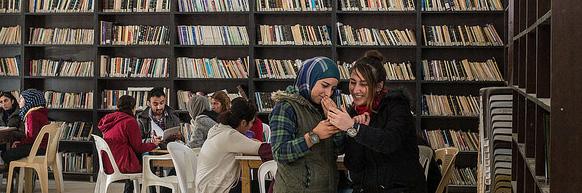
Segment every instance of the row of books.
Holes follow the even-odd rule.
[[[244,26],[184,26],[182,25],[177,27],[178,32],[178,36],[180,45],[249,45],[249,39],[246,27]]]
[[[168,63],[168,58],[143,58],[127,57],[129,58],[121,57],[112,57],[105,55],[100,55],[100,77],[121,77],[160,78],[169,76]]]
[[[486,24],[485,26],[449,26],[445,25],[439,26],[422,26],[423,32],[424,41],[426,45],[433,46],[503,46],[503,41],[496,30],[494,26],[490,24]]]
[[[6,58],[0,58],[0,76],[19,76],[19,62],[20,62],[19,58],[13,57],[10,57]]]
[[[348,11],[415,11],[415,0],[341,0],[340,2],[341,10]]]
[[[423,11],[499,11],[503,10],[503,5],[500,0],[421,0],[421,7]]]
[[[15,26],[7,27],[1,27],[0,30],[0,45],[9,45],[20,44],[21,40],[21,30],[19,25]]]
[[[169,28],[166,26],[158,26],[136,25],[129,25],[125,26],[119,25],[114,25],[114,22],[100,21],[101,31],[101,36],[100,41],[102,45],[169,45]]]
[[[481,62],[475,61],[470,61],[466,59],[460,61],[454,60],[424,60],[422,61],[424,77],[424,80],[449,81],[503,81],[503,78],[497,64],[495,59],[489,59],[485,61]]]
[[[260,11],[331,11],[331,0],[257,0],[257,10]]]
[[[179,12],[236,12],[249,11],[249,5],[248,0],[178,0],[178,8]]]
[[[37,60],[31,60],[29,72],[30,76],[50,76],[73,77],[92,77],[94,70],[93,65],[93,61],[74,61],[60,60],[42,59]]]
[[[249,67],[248,61],[248,57],[244,58],[239,58],[235,60],[224,60],[216,58],[196,58],[179,57],[177,60],[177,76],[180,78],[248,78],[248,71]]]
[[[259,44],[262,45],[331,45],[330,30],[327,26],[305,26],[297,24],[295,25],[259,25]]]
[[[93,92],[70,93],[66,92],[49,91],[45,91],[44,95],[46,100],[47,108],[62,109],[93,109]]]
[[[170,5],[171,3],[167,0],[103,0],[103,12],[170,12]]]
[[[90,134],[92,134],[93,128],[93,124],[89,122],[85,122],[77,121],[75,122],[65,122],[61,129],[63,129],[61,133],[61,140],[83,141],[89,141],[90,139]]]
[[[479,147],[478,133],[453,130],[446,129],[442,130],[438,129],[439,130],[424,130],[424,136],[427,140],[432,149],[437,149],[451,147],[455,147],[462,151],[477,151]]]
[[[29,0],[29,11],[32,12],[88,12],[92,12],[94,9],[94,0]]]
[[[136,110],[142,110],[146,108],[148,103],[148,92],[154,88],[152,87],[128,87],[127,90],[104,90],[102,93],[103,100],[102,101],[102,108],[107,109],[116,109],[117,104],[120,97],[124,95],[130,95],[136,99]],[[164,93],[169,97],[170,89],[164,87]],[[167,98],[167,104],[170,104],[170,98]]]
[[[83,29],[61,28],[30,28],[29,40],[29,44],[93,44],[94,38],[94,29]]]
[[[402,30],[377,29],[373,28],[361,28],[355,29],[351,27],[353,26],[343,24],[338,22],[337,24],[340,41],[342,45],[380,45],[397,46],[416,45],[416,37],[414,31],[408,29]]]
[[[267,59],[255,59],[255,63],[257,70],[259,79],[260,78],[285,79],[291,79],[296,78],[299,70],[298,70],[302,65],[302,60],[298,59],[294,60],[289,60]]]
[[[270,112],[272,111],[275,104],[275,103],[271,98],[271,92],[255,92],[255,96],[256,104],[258,107],[258,111],[261,112]]]
[[[20,0],[0,0],[0,13],[15,13],[20,12]]]
[[[91,174],[94,172],[93,167],[93,159],[92,154],[86,153],[76,153],[70,152],[68,153],[62,153],[62,162],[63,172],[68,173],[84,173]]]
[[[476,168],[459,168],[453,167],[452,173],[451,177],[450,182],[455,185],[475,185],[477,184],[477,180],[476,175],[477,177],[477,172]]]
[[[424,95],[422,98],[422,111],[423,115],[438,116],[477,116],[479,113],[479,98],[474,96],[467,96],[435,95],[429,94],[431,95]]]
[[[385,78],[388,80],[414,80],[416,79],[414,75],[414,68],[413,68],[411,63],[409,62],[401,62],[399,63],[387,62],[383,64],[383,66],[386,72],[387,77]],[[352,66],[352,64],[350,63],[342,62],[338,62],[338,66],[340,70],[340,78],[343,79],[349,79],[351,75],[350,76],[349,70]]]
[[[186,110],[187,104],[187,103],[192,96],[196,94],[195,93],[191,91],[178,90],[177,93],[178,109],[182,110]]]

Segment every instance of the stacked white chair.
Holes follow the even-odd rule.
[[[170,153],[174,165],[176,170],[177,178],[179,189],[181,193],[196,193],[195,181],[197,166],[197,160],[200,149],[199,148],[191,149],[185,145],[176,142],[172,142],[167,145],[167,148]]]

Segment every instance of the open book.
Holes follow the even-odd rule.
[[[172,142],[178,140],[182,140],[182,134],[180,125],[175,127],[172,127],[165,130],[164,130],[162,138],[162,142],[163,141],[167,143]]]

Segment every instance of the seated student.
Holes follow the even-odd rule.
[[[191,140],[192,141],[188,142],[190,148],[198,148],[202,147],[202,146],[207,137],[209,129],[215,125],[216,125],[216,121],[211,118],[210,113],[211,112],[209,100],[206,96],[194,95],[189,100],[186,107],[192,119],[191,120],[192,127],[194,128],[192,134]]]
[[[16,138],[12,145],[12,149],[2,152],[2,158],[4,162],[8,164],[12,161],[18,160],[27,156],[28,156],[37,137],[42,127],[49,124],[48,117],[48,109],[45,108],[46,103],[43,92],[35,89],[28,89],[23,91],[19,99],[18,103],[20,107],[19,118],[24,122],[25,134],[22,138]],[[37,153],[43,155],[47,144],[48,136],[45,136]]]
[[[22,125],[23,127],[22,122],[19,117],[20,108],[18,106],[16,98],[9,92],[0,92],[0,127],[13,127],[20,128]]]
[[[143,142],[149,142],[153,136],[159,137],[163,136],[163,131],[169,128],[180,126],[180,122],[179,118],[175,115],[173,109],[167,105],[167,97],[162,88],[157,87],[148,92],[148,107],[138,114],[137,117],[138,124],[141,129],[141,134]]]
[[[122,173],[139,173],[143,170],[139,160],[141,156],[136,155],[153,150],[158,146],[160,142],[159,138],[152,138],[152,143],[142,143],[142,140],[139,127],[134,115],[136,102],[134,98],[128,95],[120,96],[117,106],[117,111],[112,113],[108,114],[99,121],[98,128],[103,133],[103,137],[111,149],[113,157],[116,162],[118,167]],[[133,183],[129,182],[126,182],[124,192],[129,193],[133,191]],[[106,173],[112,173],[113,171],[112,167],[107,161],[104,166]]]
[[[259,141],[263,142],[267,140],[263,139],[263,122],[258,116],[256,117],[255,118],[255,122],[254,120],[253,125],[251,128],[247,133],[251,133],[250,134],[247,134],[247,138],[249,135],[253,135],[251,137],[258,140]],[[247,86],[242,84],[237,86],[238,91],[240,96],[248,100],[249,100],[246,94],[246,90],[248,90]]]
[[[196,177],[196,186],[197,192],[212,193],[240,192],[240,187],[235,187],[240,177],[240,170],[238,162],[235,160],[235,156],[243,154],[258,155],[260,151],[263,157],[272,157],[271,151],[262,151],[271,148],[269,144],[263,143],[247,138],[243,133],[250,129],[257,113],[255,106],[245,99],[241,98],[237,98],[232,101],[232,106],[230,110],[225,112],[219,116],[220,123],[211,128],[208,134],[208,138],[202,147],[198,159],[198,163]]]

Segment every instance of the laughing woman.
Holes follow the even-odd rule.
[[[350,172],[354,187],[354,192],[379,193],[426,193],[425,177],[419,161],[416,133],[409,100],[401,90],[385,88],[384,83],[386,76],[386,72],[382,65],[383,59],[382,55],[376,51],[368,51],[365,56],[357,60],[350,70],[349,90],[354,100],[354,107],[350,116],[345,109],[340,110],[334,107],[333,101],[327,99],[323,102],[329,109],[328,116],[332,124],[342,130],[347,131],[348,137],[345,150],[346,154],[345,163]]]
[[[339,130],[324,119],[324,114],[321,104],[322,99],[330,97],[339,80],[339,71],[336,64],[331,59],[323,57],[317,57],[305,61],[299,71],[295,86],[289,87],[286,92],[280,91],[272,94],[276,104],[270,116],[270,125],[272,130],[271,137],[273,156],[278,166],[275,179],[274,192],[280,193],[305,192],[336,192],[338,177],[336,161],[338,151],[341,146],[341,135],[335,135]]]

